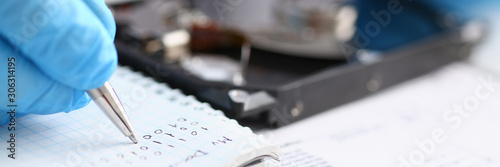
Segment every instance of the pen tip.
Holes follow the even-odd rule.
[[[133,134],[129,136],[130,140],[132,140],[134,143],[135,144],[139,143],[138,142],[134,134]]]

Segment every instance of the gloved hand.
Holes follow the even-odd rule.
[[[15,118],[28,114],[50,114],[60,112],[67,112],[84,107],[91,101],[85,90],[101,87],[113,73],[117,63],[117,54],[113,42],[116,29],[114,21],[110,11],[102,0],[4,0],[0,6],[0,60],[0,74],[0,110],[0,125],[9,123],[11,117],[7,112],[13,108],[6,105],[17,104]],[[11,57],[15,58],[15,92],[14,103],[9,102],[13,96],[8,96],[10,79],[8,69]]]

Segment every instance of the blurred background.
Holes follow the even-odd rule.
[[[492,51],[477,51],[477,47],[482,47],[495,40],[495,25],[493,13],[499,3],[492,1],[473,2],[448,0],[442,1],[357,0],[276,0],[270,1],[218,0],[190,1],[168,0],[107,0],[117,23],[116,43],[120,63],[131,67],[196,97],[223,111],[231,118],[252,122],[262,121],[275,127],[283,126],[340,105],[362,98],[407,80],[430,72],[455,61],[483,62],[485,68],[495,69],[496,65],[485,65],[496,57]],[[167,76],[159,73],[176,74]]]
[[[500,35],[499,2],[491,0],[477,2],[462,0],[421,1],[399,0],[181,0],[107,0],[117,23],[117,35],[115,41],[119,55],[119,62],[195,97],[222,111],[228,116],[251,128],[271,141],[280,145],[285,154],[284,166],[498,166],[500,145],[495,143],[500,136],[494,129],[498,126],[500,93],[495,92],[498,86],[488,87],[492,96],[478,101],[478,107],[473,110],[464,109],[466,113],[455,108],[469,105],[468,99],[477,98],[477,90],[487,81],[500,81],[499,51]],[[447,141],[438,142],[431,137],[435,130],[443,131]],[[459,129],[451,126],[460,121]]]

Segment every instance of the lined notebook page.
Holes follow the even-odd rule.
[[[151,79],[123,67],[119,67],[110,81],[122,102],[129,116],[139,142],[138,144],[134,144],[118,130],[93,102],[83,109],[67,113],[61,113],[50,115],[29,115],[18,119],[16,131],[16,160],[9,160],[6,155],[0,157],[2,165],[29,166],[161,166],[238,166],[258,157],[270,157],[278,160],[280,152],[278,147],[270,144],[258,137],[248,128],[243,128],[235,121],[224,116],[222,112],[212,109],[208,104],[199,102],[192,97],[183,95],[180,91],[172,89],[164,84],[160,84]],[[0,138],[6,142],[9,133],[3,125],[0,129]]]

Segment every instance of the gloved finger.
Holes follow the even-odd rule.
[[[100,21],[87,6],[84,2],[80,1],[52,0],[25,0],[21,1],[11,0],[7,0],[0,5],[0,15],[9,17],[3,17],[0,23],[0,35],[4,36],[24,56],[31,60],[40,70],[53,79],[68,86],[79,89],[87,89],[96,88],[102,85],[111,75],[116,67],[117,61],[116,50],[113,43],[113,39],[109,35],[108,31]]]
[[[114,39],[116,31],[116,25],[113,17],[111,12],[106,5],[104,0],[83,0],[96,16],[105,27],[107,29],[108,33],[112,39]]]
[[[78,90],[59,83],[46,75],[28,59],[16,52],[5,40],[0,38],[0,59],[5,60],[0,64],[0,68],[7,70],[9,66],[7,62],[12,62],[11,67],[12,73],[4,72],[0,73],[0,82],[5,84],[10,83],[14,83],[14,89],[9,90],[3,86],[0,92],[3,96],[0,96],[1,105],[0,106],[0,125],[10,122],[10,114],[6,112],[11,110],[10,109],[15,108],[15,118],[28,114],[50,114],[60,112],[67,112],[84,107],[90,102],[90,97],[86,94],[84,90]],[[9,107],[6,105],[18,105],[15,107]],[[13,96],[8,96],[9,93],[13,93]],[[12,80],[8,83],[8,79],[14,79],[14,81]],[[12,75],[15,77],[10,77],[7,75]]]

